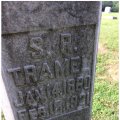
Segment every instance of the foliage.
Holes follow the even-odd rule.
[[[111,11],[114,12],[118,12],[119,10],[119,2],[118,1],[114,1],[113,4]]]
[[[106,9],[104,8],[108,6],[111,7],[111,12],[118,12],[119,10],[119,1],[103,1],[102,4],[102,11],[103,11]]]
[[[108,6],[111,7],[113,6],[113,2],[111,1],[103,1],[102,4],[102,11],[103,11],[106,9],[104,8]]]

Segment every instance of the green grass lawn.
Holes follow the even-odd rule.
[[[96,74],[95,85],[94,89],[94,93],[92,111],[93,115],[92,116],[92,120],[118,120],[118,20],[119,19],[115,20],[106,19],[106,16],[117,16],[118,18],[118,13],[111,13],[107,14],[103,13],[102,16],[100,32],[99,46],[97,59]]]

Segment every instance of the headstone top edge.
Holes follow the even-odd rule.
[[[2,3],[2,34],[16,33],[23,32],[38,30],[41,28],[46,29],[46,28],[50,28],[55,29],[60,27],[61,28],[66,27],[83,25],[90,24],[96,24],[98,20],[98,17],[99,9],[98,9],[100,2],[83,2],[78,1],[80,2],[48,2],[48,5],[47,2],[32,2],[35,5],[31,5],[31,2],[5,2]],[[84,7],[80,7],[79,9],[79,5]],[[37,5],[38,3],[41,8]],[[52,7],[48,6],[51,5]],[[73,6],[76,5],[77,7]]]

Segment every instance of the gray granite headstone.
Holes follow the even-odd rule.
[[[93,90],[95,70],[96,57],[97,47],[97,43],[99,31],[100,18],[101,14],[101,2],[85,2],[81,1],[77,2],[38,2],[40,1],[34,2],[12,1],[7,2],[3,1],[2,4],[2,78],[3,78],[1,83],[2,87],[2,108],[5,115],[6,120],[89,120],[91,115],[91,110]]]

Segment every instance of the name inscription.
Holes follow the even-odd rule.
[[[52,79],[54,78],[65,77],[69,76],[70,74],[72,75],[76,73],[76,74],[80,72],[81,69],[80,68],[81,63],[80,62],[80,58],[78,55],[77,57],[73,57],[69,59],[65,58],[63,61],[63,62],[58,61],[60,60],[56,60],[54,61],[52,66],[47,63],[48,62],[42,63],[42,64],[38,66],[34,65],[27,65],[22,68],[21,67],[13,68],[8,69],[8,72],[11,73],[14,79],[15,84],[19,86],[20,85],[31,84],[35,82],[40,82]],[[25,78],[23,83],[21,84],[22,79],[21,81],[20,77],[21,78],[22,75],[24,79]]]

